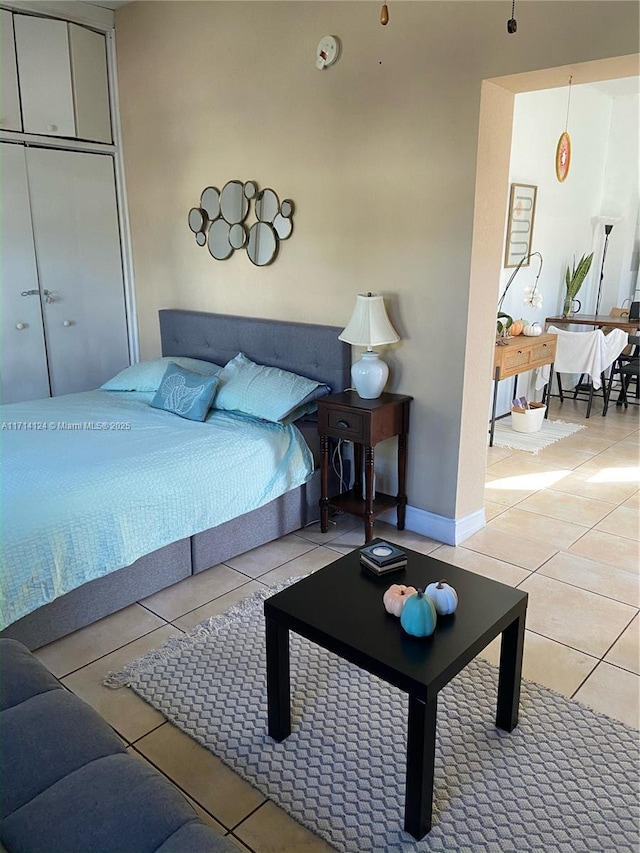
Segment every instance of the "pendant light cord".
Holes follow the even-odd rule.
[[[565,124],[565,132],[569,131],[568,130],[568,122],[570,106],[571,94],[572,76],[570,76],[569,81],[569,89],[567,107],[566,117]]]

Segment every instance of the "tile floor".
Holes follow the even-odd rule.
[[[488,449],[486,496],[487,526],[456,548],[378,523],[375,532],[405,546],[526,590],[530,594],[523,675],[630,725],[639,727],[640,648],[639,539],[639,444],[640,408],[611,409],[604,419],[597,410],[585,421],[583,403],[564,402],[561,412],[553,400],[551,418],[581,423],[587,428],[536,454],[493,448]],[[190,799],[201,815],[242,850],[258,853],[318,853],[332,849],[226,767],[220,760],[168,723],[158,713],[127,689],[109,690],[101,685],[102,677],[180,631],[188,631],[200,621],[221,611],[261,586],[317,570],[362,543],[361,525],[349,516],[341,516],[325,536],[315,526],[296,532],[173,586],[87,628],[39,650],[37,654],[69,688],[94,706],[126,741],[131,752],[161,769]],[[499,639],[486,648],[485,657],[497,664]]]

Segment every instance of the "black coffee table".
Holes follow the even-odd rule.
[[[265,600],[268,712],[268,732],[279,743],[291,734],[289,656],[289,629],[401,689],[409,694],[405,808],[404,829],[419,840],[431,829],[438,692],[498,635],[502,633],[496,725],[509,732],[517,725],[527,598],[526,593],[438,560],[406,549],[409,565],[403,570],[379,578],[361,566],[357,550]],[[420,587],[445,578],[459,593],[457,613],[439,618],[434,634],[425,638],[413,638],[401,628],[399,619],[386,613],[381,598],[392,582]]]

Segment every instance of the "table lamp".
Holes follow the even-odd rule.
[[[387,315],[382,295],[373,293],[357,294],[356,304],[352,315],[346,327],[338,337],[343,341],[356,346],[363,346],[367,348],[352,366],[351,371],[352,382],[359,396],[364,399],[376,399],[381,395],[388,377],[389,370],[387,365],[372,348],[373,346],[394,343],[400,340]]]

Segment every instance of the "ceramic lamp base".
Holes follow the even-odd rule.
[[[364,399],[377,399],[381,394],[388,378],[389,370],[387,365],[379,356],[377,352],[368,350],[363,352],[360,358],[352,365],[351,374],[353,384],[359,396]]]

